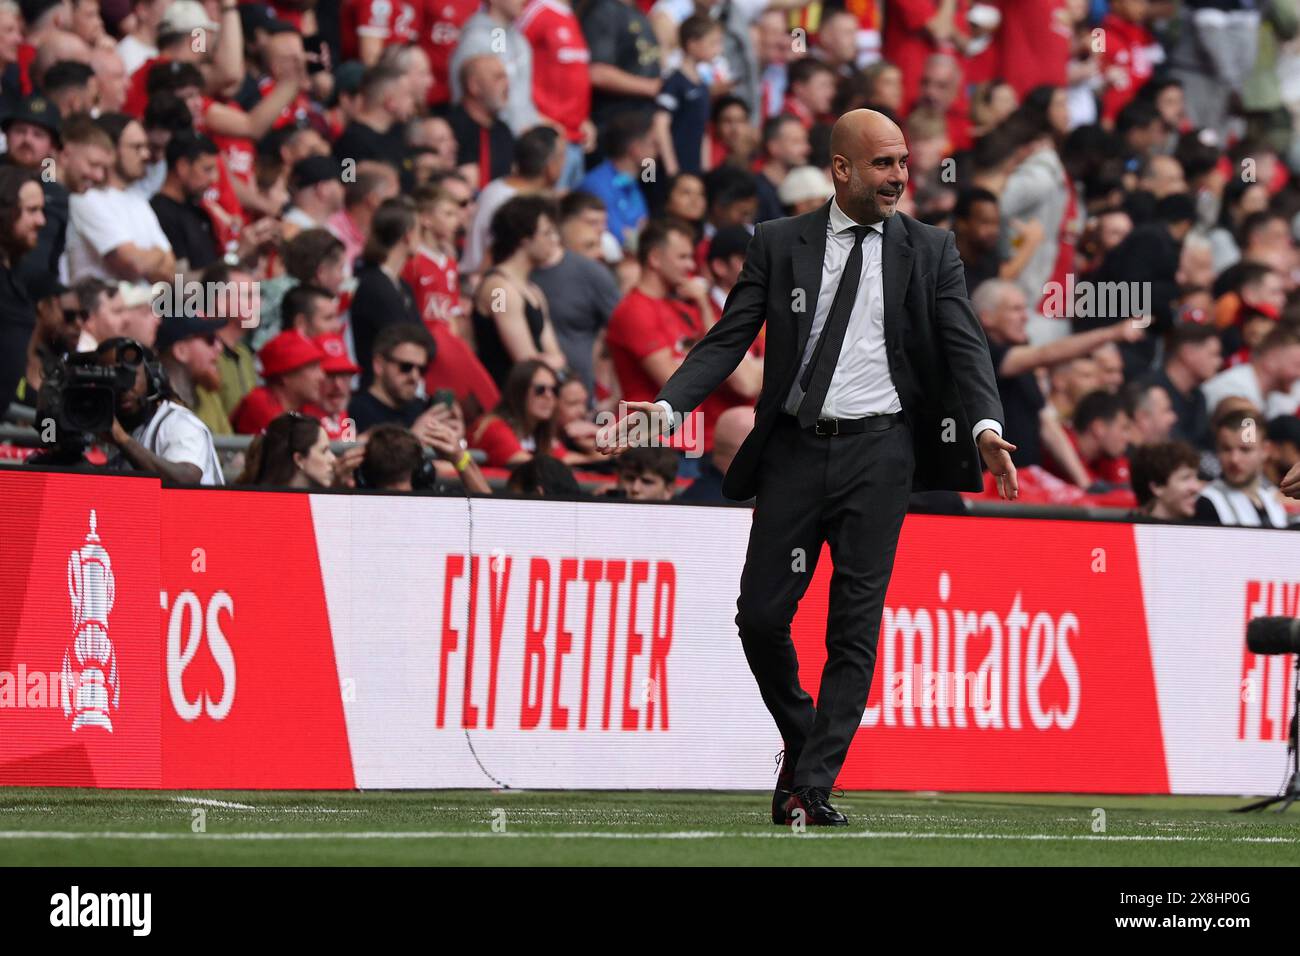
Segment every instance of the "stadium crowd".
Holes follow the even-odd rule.
[[[611,461],[596,451],[596,414],[650,399],[722,313],[756,222],[817,209],[831,197],[829,127],[842,112],[866,106],[894,117],[908,137],[910,180],[900,211],[954,231],[973,307],[988,337],[1025,501],[1123,506],[1149,518],[1287,527],[1296,511],[1277,486],[1300,457],[1300,137],[1300,11],[1296,0],[842,0],[578,0],[276,0],[0,0],[0,397],[40,409],[57,362],[80,352],[135,370],[95,460],[191,482],[289,486],[490,491],[492,479],[521,494],[578,494],[584,484],[639,500],[721,501],[721,478],[751,426],[763,372],[763,337],[668,447],[637,448]],[[257,436],[235,461],[216,453],[213,435]],[[135,365],[126,338],[151,350]]]

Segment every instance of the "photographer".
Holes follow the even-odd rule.
[[[136,366],[133,386],[118,394],[115,415],[111,428],[99,436],[101,442],[112,446],[107,466],[153,474],[166,481],[178,484],[223,485],[224,481],[210,431],[190,410],[175,401],[164,371],[151,351],[144,350],[145,361]],[[98,353],[101,365],[114,366],[130,340],[115,339],[101,345]]]

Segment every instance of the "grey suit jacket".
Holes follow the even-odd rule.
[[[985,418],[1004,421],[987,340],[968,300],[963,268],[952,233],[897,213],[885,221],[883,256],[884,331],[892,380],[913,433],[916,465],[913,490],[981,490],[981,461],[970,429]],[[810,214],[759,223],[748,248],[744,267],[719,319],[665,384],[655,400],[667,400],[677,414],[693,410],[733,372],[766,322],[764,379],[753,429],[728,470],[723,489],[728,498],[744,501],[756,495],[761,454],[795,378],[808,339],[820,290],[830,201]]]

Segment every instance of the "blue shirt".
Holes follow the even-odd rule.
[[[588,172],[578,185],[579,189],[594,194],[606,204],[608,229],[624,246],[628,248],[648,217],[648,207],[638,182],[631,176],[616,169],[611,160],[606,160]]]

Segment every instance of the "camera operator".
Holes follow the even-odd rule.
[[[177,484],[223,485],[224,481],[210,431],[189,409],[173,400],[174,394],[162,368],[151,351],[145,350],[145,361],[136,368],[134,385],[117,396],[116,412],[111,429],[99,436],[100,441],[111,446],[107,467],[148,473]],[[99,350],[101,365],[114,365],[118,360],[118,353],[128,341],[118,339],[104,343]],[[204,322],[196,317],[170,317],[167,322]]]

